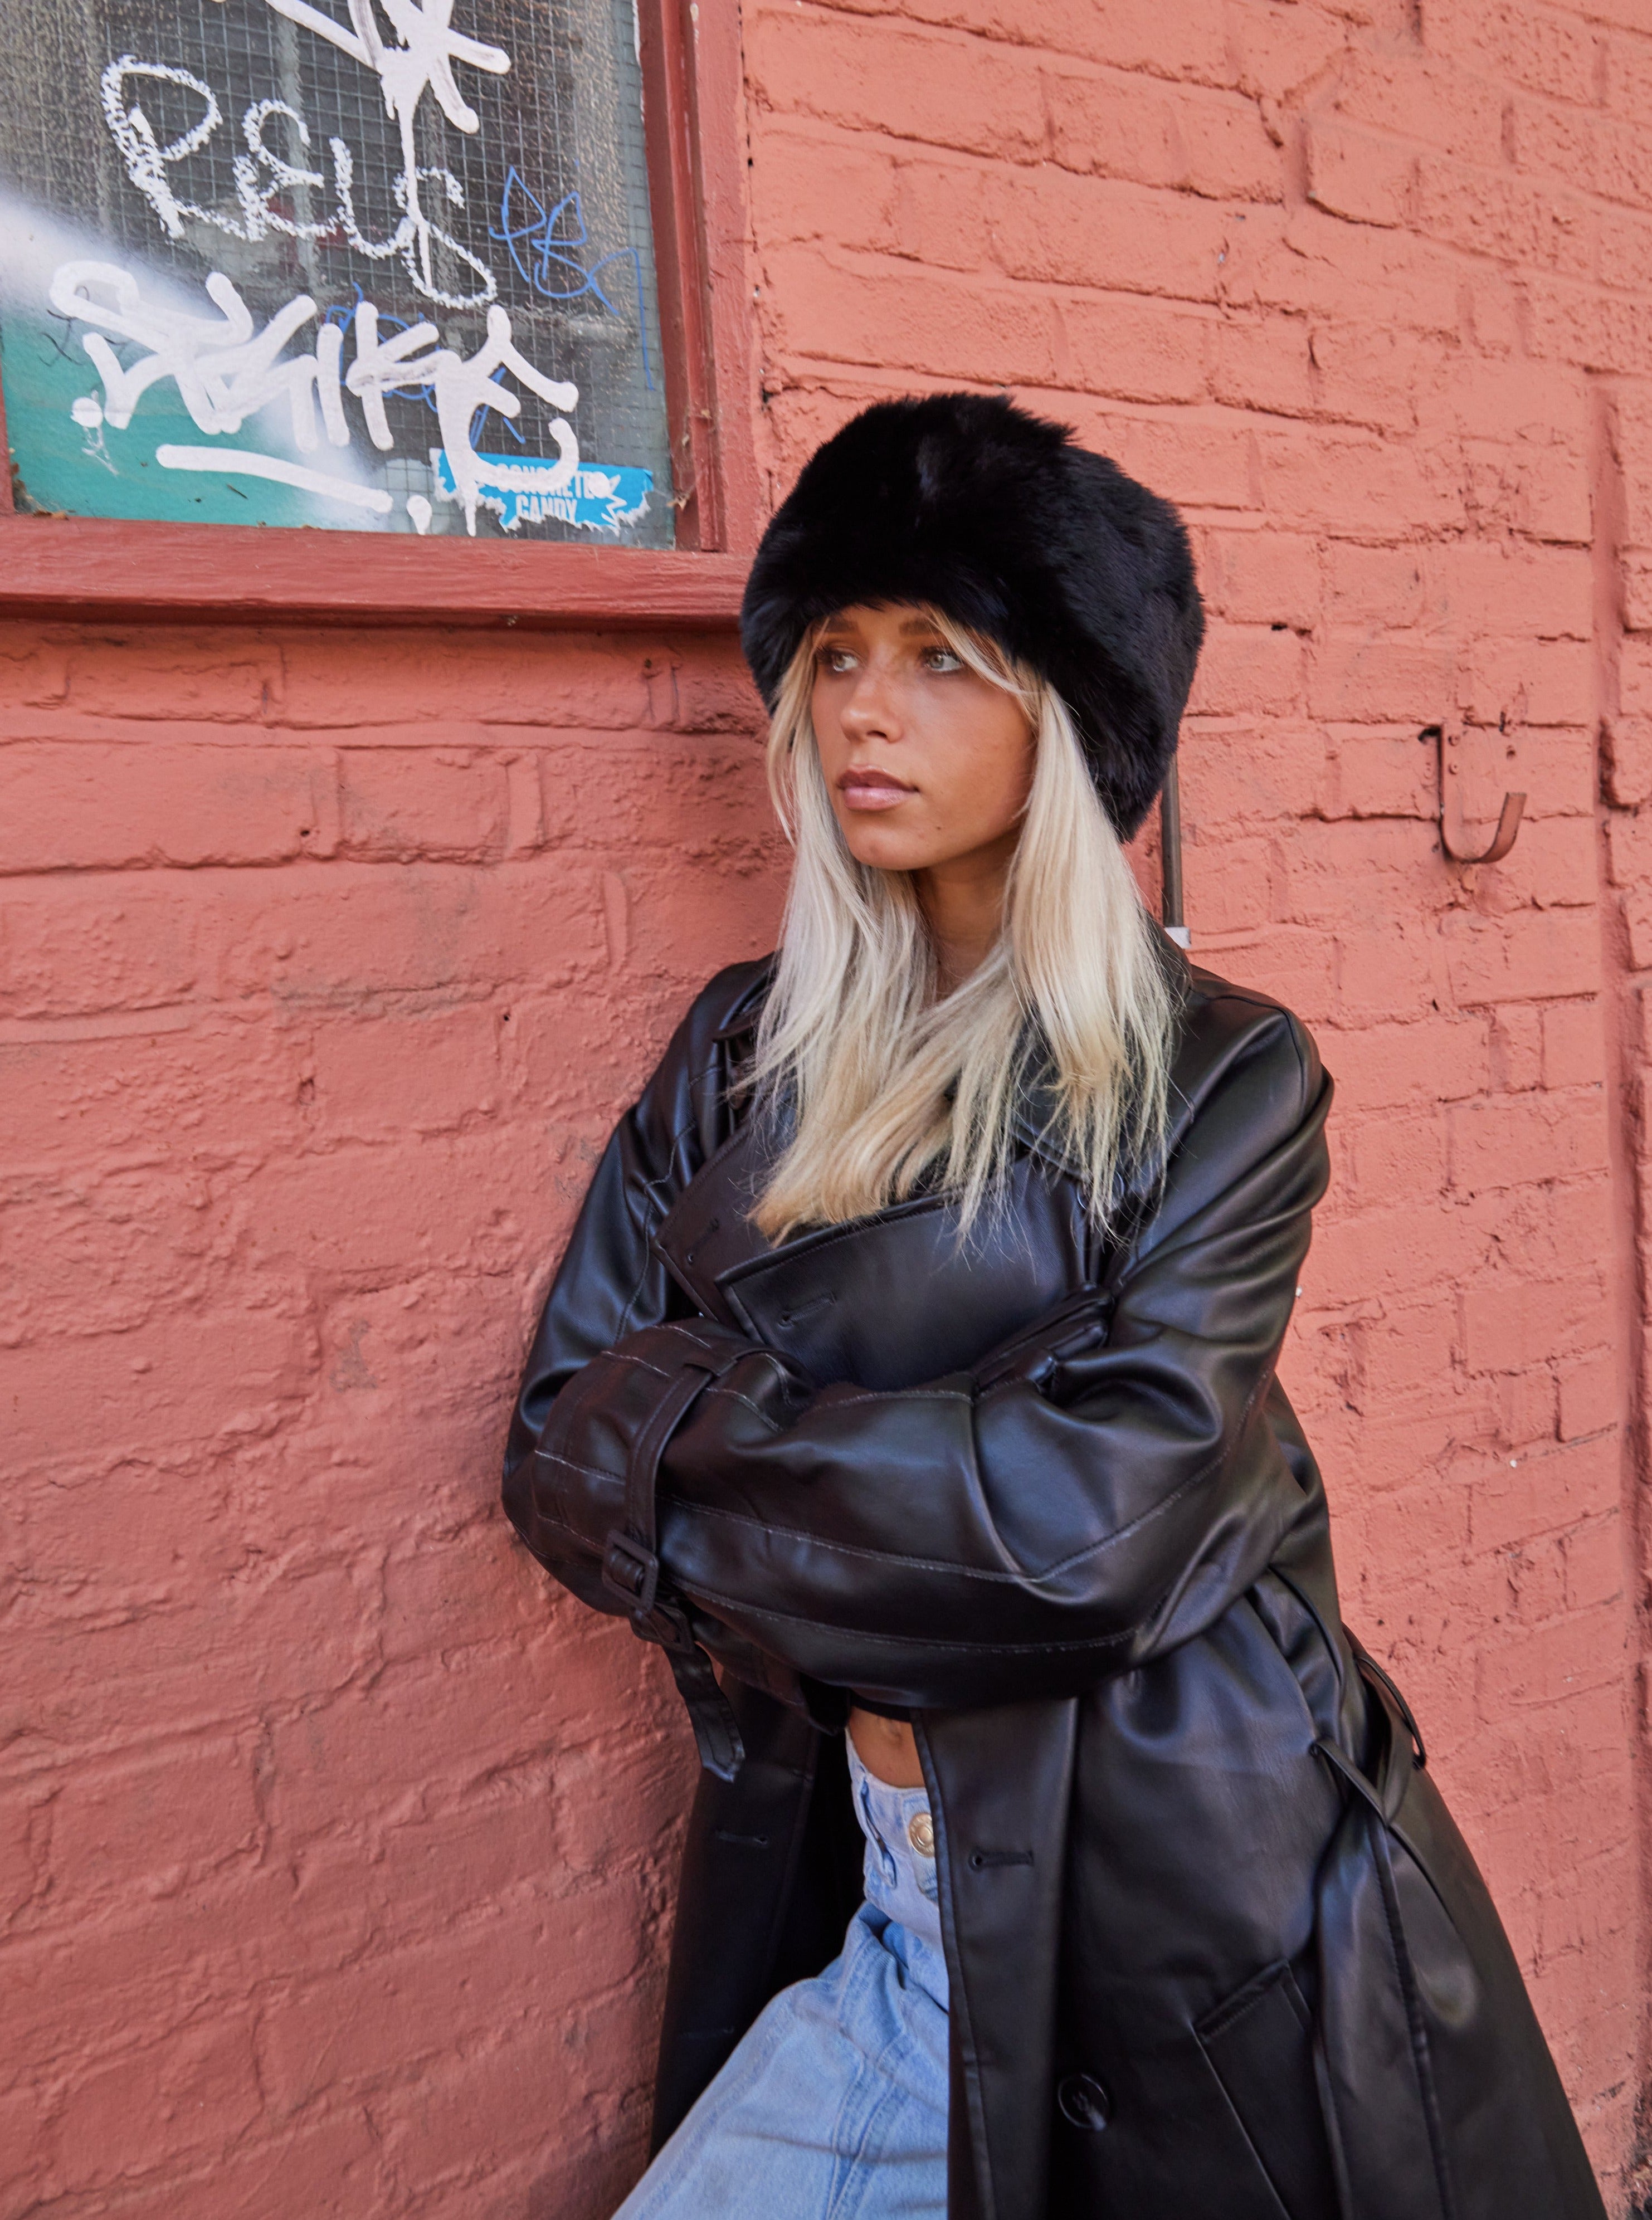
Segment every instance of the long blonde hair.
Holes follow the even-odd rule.
[[[776,970],[760,1023],[751,1080],[761,1104],[786,1105],[792,1130],[752,1213],[758,1228],[776,1241],[803,1225],[842,1223],[881,1210],[933,1178],[957,1196],[963,1232],[1000,1194],[1013,1148],[1015,1116],[1036,1074],[1046,1074],[1047,1138],[1079,1169],[1094,1223],[1107,1223],[1118,1173],[1154,1163],[1164,1144],[1175,995],[1120,843],[1095,794],[1068,708],[1046,681],[934,610],[926,610],[950,645],[976,672],[1019,699],[1037,739],[1034,772],[1007,886],[1004,928],[992,952],[959,987],[939,996],[934,951],[911,875],[860,864],[844,842],[820,764],[810,708],[819,626],[801,644],[781,687],[767,746],[770,794],[796,854]]]

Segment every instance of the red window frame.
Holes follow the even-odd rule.
[[[0,613],[181,621],[387,622],[553,627],[732,626],[759,524],[760,496],[749,402],[751,315],[744,254],[743,181],[739,130],[743,90],[738,9],[731,0],[639,0],[648,164],[674,476],[681,499],[673,551],[47,516],[16,513],[9,470],[0,473]]]

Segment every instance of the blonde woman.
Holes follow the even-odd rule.
[[[570,1590],[663,1648],[688,1705],[705,1767],[683,1865],[656,2098],[655,2154],[623,2220],[1599,2220],[1604,2208],[1485,1887],[1433,1787],[1404,1701],[1341,1625],[1320,1477],[1274,1370],[1326,1172],[1327,1080],[1302,1026],[1270,1000],[1191,968],[1144,913],[1123,854],[1167,771],[1203,627],[1185,533],[1169,506],[1007,400],[945,394],[870,408],[816,453],[764,537],[746,594],[744,644],[771,712],[770,779],[797,860],[778,954],[720,974],[699,996],[604,1157],[549,1296],[510,1436],[505,1501],[522,1538]]]

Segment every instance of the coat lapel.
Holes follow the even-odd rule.
[[[957,1208],[944,1195],[921,1195],[862,1220],[808,1231],[775,1247],[751,1222],[750,1215],[773,1154],[772,1128],[750,1118],[686,1188],[657,1233],[655,1248],[701,1311],[793,1358],[819,1387],[848,1380],[873,1391],[904,1388],[972,1367],[992,1348],[1085,1284],[1092,1271],[1088,1231],[1078,1189],[1032,1151],[1023,1151],[1013,1163],[1005,1207],[985,1217],[960,1244]]]

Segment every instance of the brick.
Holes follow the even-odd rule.
[[[1333,1049],[1328,1044],[1325,1051],[1343,1093],[1361,1107],[1380,1107],[1401,1103],[1428,1107],[1483,1091],[1490,1086],[1487,1021],[1481,1014],[1458,1017],[1431,1013],[1405,1023],[1339,1030]]]
[[[304,751],[269,747],[67,745],[42,741],[0,746],[0,871],[22,872],[144,864],[263,864],[302,854],[318,820],[311,763]]]
[[[1410,1114],[1383,1119],[1367,1114],[1352,1138],[1354,1175],[1344,1183],[1359,1206],[1381,1203],[1406,1196],[1437,1193],[1444,1187],[1446,1169],[1446,1133],[1443,1121]]]
[[[1125,296],[1109,298],[1073,293],[1062,298],[1057,308],[1057,348],[1060,382],[1099,396],[1141,401],[1185,402],[1199,399],[1204,392],[1210,323],[1198,310]]]
[[[373,2209],[385,2200],[378,2140],[363,2113],[349,2111],[293,2124],[277,2142],[255,2137],[234,2151],[215,2155],[209,2162],[170,2167],[160,2177],[120,2192],[120,2220],[220,2220],[230,2211],[240,2220],[287,2220],[295,2207],[316,2213]]]
[[[277,2117],[296,2112],[323,2092],[355,2092],[422,2067],[471,2037],[499,2034],[554,2017],[554,1964],[543,1924],[533,1930],[496,1910],[493,1916],[465,1925],[423,1947],[356,1962],[335,1976],[271,2005],[260,2017],[259,2073]],[[621,1966],[616,1979],[634,1969],[641,1924],[623,1888],[612,1888],[607,1946]]]
[[[1629,554],[1623,558],[1620,569],[1623,593],[1623,620],[1627,630],[1641,633],[1652,633],[1652,555]]]
[[[1372,625],[1387,629],[1404,629],[1418,624],[1425,612],[1422,549],[1333,542],[1325,552],[1325,608],[1327,620],[1335,626]]]
[[[1463,251],[1521,263],[1537,271],[1593,277],[1598,268],[1598,219],[1590,203],[1576,193],[1425,152],[1418,159],[1415,202],[1417,226],[1423,233]]]
[[[1562,1445],[1510,1465],[1506,1461],[1482,1471],[1474,1481],[1470,1512],[1474,1546],[1478,1550],[1499,1549],[1523,1543],[1535,1535],[1560,1531],[1590,1516],[1602,1516],[1617,1508],[1619,1450],[1615,1438],[1599,1437]]]
[[[51,1886],[55,1911],[145,1886],[175,1890],[223,1865],[255,1855],[260,1830],[249,1751],[232,1743],[169,1749],[145,1758],[72,1776],[59,1789],[53,1801],[50,1855]]]
[[[1154,92],[1138,78],[1046,67],[1041,73],[1054,159],[1069,171],[1116,177],[1225,198],[1231,196],[1254,203],[1278,201],[1282,193],[1281,162],[1253,103],[1216,95]]]
[[[995,246],[988,209],[1007,197],[985,165],[907,159],[892,165],[893,184],[887,240],[859,235],[861,228],[871,234],[873,226],[844,228],[827,222],[814,235],[837,239],[841,245],[886,249],[921,262],[961,271],[978,271],[992,260],[1019,275]],[[811,179],[812,196],[819,207],[830,207],[822,192],[831,181],[824,177],[817,187]]]
[[[1502,1372],[1496,1379],[1501,1412],[1499,1438],[1501,1444],[1526,1455],[1557,1439],[1557,1385],[1550,1370],[1540,1364],[1518,1372]]]
[[[1621,912],[1627,933],[1630,967],[1636,971],[1652,970],[1652,889],[1639,888],[1622,900]]]
[[[1362,1324],[1356,1334],[1361,1384],[1364,1395],[1374,1402],[1421,1393],[1437,1395],[1441,1381],[1449,1373],[1457,1331],[1455,1305],[1447,1298],[1395,1304],[1379,1319]]]
[[[1199,575],[1206,604],[1235,624],[1283,623],[1299,631],[1312,627],[1320,607],[1320,563],[1316,544],[1307,537],[1276,532],[1211,530],[1201,535],[1199,544]]]
[[[1513,1004],[1495,1012],[1493,1025],[1493,1069],[1494,1082],[1500,1093],[1513,1093],[1529,1090],[1543,1084],[1543,1010],[1530,1004]]]
[[[1302,693],[1301,642],[1295,633],[1268,627],[1220,625],[1210,627],[1189,708],[1194,714],[1218,714],[1254,712],[1284,714],[1300,706]]]
[[[1644,721],[1652,720],[1652,639],[1642,634],[1624,636],[1619,653],[1618,679],[1622,708],[1624,715]]]
[[[926,365],[931,375],[1048,386],[1057,383],[1057,304],[1044,290],[994,287],[898,262],[883,263],[822,253],[809,246],[774,249],[767,260],[776,348],[782,352],[838,362]]]
[[[1424,36],[1431,49],[1490,77],[1511,79],[1549,97],[1589,106],[1595,103],[1599,34],[1593,25],[1553,8],[1507,0],[1437,0],[1430,12]]]
[[[498,1108],[500,1017],[493,1007],[435,1010],[408,1017],[334,1020],[319,1026],[313,1038],[314,1112],[324,1132],[357,1138],[385,1138],[407,1132],[437,1132],[457,1127]]]
[[[1457,658],[1450,644],[1423,635],[1391,634],[1350,639],[1331,636],[1315,645],[1307,701],[1313,714],[1329,719],[1386,721],[1404,719],[1419,725],[1442,721],[1445,714],[1438,705],[1456,700]]]
[[[595,640],[576,633],[431,629],[430,633],[399,632],[394,636],[398,686],[388,694],[374,645],[383,635],[331,630],[302,635],[302,652],[292,657],[281,710],[283,726],[337,738],[379,732],[403,742],[427,733],[433,745],[450,745],[453,728],[471,734],[492,726],[602,732],[645,726],[650,718],[649,687],[643,665],[658,645],[637,632]]]
[[[1481,725],[1584,726],[1590,722],[1593,702],[1593,670],[1592,645],[1581,640],[1527,640],[1516,646],[1506,639],[1476,642],[1466,658],[1458,700],[1466,714]]]
[[[1277,527],[1328,528],[1352,536],[1391,534],[1407,529],[1449,529],[1463,519],[1462,490],[1423,470],[1416,454],[1368,431],[1307,424],[1258,427],[1253,437],[1260,502]]]
[[[1433,819],[1437,808],[1432,752],[1410,731],[1397,735],[1347,728],[1334,730],[1333,776],[1318,798],[1320,814],[1327,817],[1413,817],[1422,821]]]
[[[358,856],[384,857],[488,858],[500,851],[506,825],[506,785],[502,766],[495,758],[471,751],[387,749],[346,750],[342,758],[342,837],[346,851]]]
[[[820,12],[761,12],[749,28],[744,49],[749,84],[758,102],[783,113],[800,114],[980,153],[1028,157],[1044,150],[1044,125],[1037,75],[1031,62],[1011,51],[951,34],[881,23],[874,32]]]
[[[1482,1711],[1564,1702],[1570,1695],[1615,1681],[1621,1674],[1623,1640],[1618,1620],[1610,1606],[1599,1606],[1539,1628],[1513,1632],[1494,1649],[1483,1653],[1478,1662],[1477,1699]]]
[[[298,1321],[268,1309],[195,1313],[184,1310],[149,1316],[141,1327],[110,1335],[43,1340],[40,1345],[0,1349],[0,1395],[9,1413],[8,1450],[14,1469],[58,1457],[77,1437],[64,1424],[64,1412],[73,1409],[90,1367],[102,1367],[121,1382],[120,1439],[122,1444],[212,1437],[257,1421],[253,1415],[297,1393],[303,1376],[304,1337]],[[180,1403],[180,1383],[190,1382],[190,1394]]]
[[[1211,384],[1215,398],[1231,405],[1287,415],[1311,416],[1319,412],[1308,332],[1304,324],[1272,315],[1242,321],[1225,319],[1219,327],[1213,359]]]
[[[179,1164],[197,1155],[246,1157],[267,1148],[296,1145],[301,1132],[299,1046],[287,1031],[213,1022],[203,1013],[192,1029],[0,1043],[0,1100],[4,1100],[7,1147],[10,1173],[84,1172],[102,1151],[151,1152],[162,1144]]]
[[[1578,1275],[1550,1281],[1516,1281],[1502,1279],[1466,1289],[1462,1297],[1464,1359],[1471,1371],[1505,1371],[1569,1356],[1595,1342],[1599,1331],[1604,1292],[1598,1272],[1587,1270]]]
[[[72,2079],[53,2121],[59,2150],[57,2176],[71,2190],[111,2188],[131,2173],[159,2164],[176,2168],[229,2138],[239,2138],[258,2122],[265,2110],[253,2061],[250,2030],[244,2019],[188,2026],[96,2064]]]
[[[1606,1141],[1604,1107],[1596,1093],[1541,1094],[1499,1097],[1454,1106],[1448,1113],[1450,1138],[1450,1176],[1453,1188],[1474,1192],[1605,1169]]]
[[[1558,911],[1543,914],[1512,914],[1498,920],[1495,925],[1460,913],[1443,920],[1442,932],[1451,989],[1460,1006],[1529,997],[1561,997],[1592,993],[1595,986],[1594,921],[1591,915]]]
[[[1308,188],[1312,200],[1329,214],[1359,222],[1394,228],[1406,223],[1416,190],[1418,159],[1415,147],[1334,121],[1310,125],[1306,136]]]
[[[229,1002],[268,997],[284,1010],[361,1008],[378,995],[508,984],[564,985],[578,968],[605,967],[600,889],[590,871],[558,857],[543,857],[477,875],[446,864],[421,863],[390,873],[366,864],[331,865],[325,873],[284,874],[277,882],[253,887],[228,878],[212,888],[189,918],[197,939],[210,944],[221,995]]]
[[[1652,43],[1644,37],[1607,33],[1603,36],[1597,31],[1594,35],[1600,39],[1601,74],[1605,105],[1616,112],[1634,118],[1643,118],[1652,110]],[[1635,25],[1635,29],[1644,32],[1644,25]]]
[[[1550,1003],[1543,1007],[1543,1085],[1554,1090],[1602,1083],[1605,1076],[1605,1056],[1601,1007],[1597,998]]]
[[[1394,134],[1474,162],[1499,150],[1505,93],[1478,72],[1434,59],[1431,56],[1384,51],[1375,41],[1350,46],[1337,79],[1336,111],[1350,122]]]
[[[984,192],[981,220],[995,261],[1010,277],[1042,283],[1118,290],[1206,302],[1215,300],[1226,222],[1221,211],[1100,177],[1075,176],[1057,168],[1044,168],[998,175]],[[936,228],[949,221],[955,240],[968,225],[969,206],[948,178],[937,196]]]
[[[65,672],[68,701],[83,714],[123,720],[244,724],[284,707],[285,684],[282,659],[272,644],[227,630],[206,633],[164,627],[135,626],[79,637],[68,650]]]
[[[1312,810],[1324,798],[1326,749],[1320,735],[1287,720],[1269,717],[1258,726],[1250,722],[1212,725],[1190,719],[1182,730],[1182,778],[1195,782],[1202,807],[1208,794],[1210,808],[1225,822],[1252,826],[1259,820],[1274,822]]]
[[[1617,1600],[1624,1593],[1628,1568],[1621,1521],[1613,1516],[1589,1524],[1564,1537],[1563,1546],[1567,1606],[1574,1611]]]
[[[1640,299],[1620,297],[1559,275],[1538,273],[1528,281],[1526,327],[1529,349],[1536,358],[1574,365],[1585,370],[1636,375],[1642,371],[1652,339],[1652,305]]]
[[[913,176],[948,185],[955,193],[980,186],[979,178],[961,165],[922,169],[914,165],[897,165],[892,152],[809,124],[773,124],[764,134],[751,173],[754,221],[760,235],[770,240],[832,239],[841,245],[873,251],[896,251],[903,230],[898,211]]]

